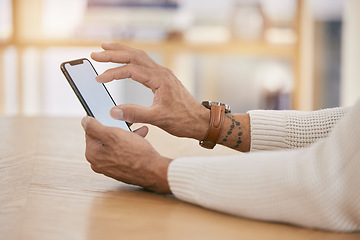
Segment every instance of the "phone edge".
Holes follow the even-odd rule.
[[[70,85],[75,94],[82,105],[88,116],[94,117],[94,116],[91,111],[86,102],[82,96],[80,92],[73,81],[71,77],[68,73],[65,67],[65,64],[75,61],[82,60],[80,59],[76,59],[78,60],[74,60],[61,63],[60,68],[65,77]]]
[[[82,105],[88,115],[95,118],[91,111],[86,102],[82,96],[80,92],[76,86],[74,82],[68,73],[65,67],[65,64],[69,63],[71,66],[71,62],[80,61],[78,60],[88,61],[98,77],[98,74],[96,70],[90,60],[86,58],[79,58],[81,59],[76,59],[69,61],[63,62],[60,64],[60,68],[67,81],[70,85],[72,89]],[[105,90],[108,94],[110,98],[114,104],[115,107],[116,105],[116,103],[106,87],[103,83],[101,83]],[[128,123],[129,122],[124,121],[127,126],[129,131],[132,132],[132,131]]]

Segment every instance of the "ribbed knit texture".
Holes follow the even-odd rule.
[[[336,124],[351,108],[331,108],[312,112],[290,111],[252,110],[248,112],[250,116],[251,136],[251,151],[264,150],[273,150],[299,148],[308,146],[320,139],[327,137]]]
[[[258,126],[251,131],[256,131],[255,145],[259,149],[269,149],[292,148],[310,144],[320,138],[317,134],[325,137],[308,147],[289,150],[273,151],[266,151],[228,156],[182,158],[176,159],[171,163],[168,172],[168,178],[171,189],[175,196],[185,201],[212,209],[239,216],[263,220],[289,223],[314,228],[337,231],[351,231],[360,230],[360,101],[340,120],[340,115],[344,115],[347,110],[333,109],[340,114],[333,114],[331,109],[317,112],[318,116],[313,118],[308,113],[283,113],[276,111],[251,111],[251,123]],[[321,119],[327,120],[329,116],[338,116],[320,125]],[[309,128],[319,132],[314,135],[310,132]],[[305,138],[299,137],[300,133],[306,134]]]

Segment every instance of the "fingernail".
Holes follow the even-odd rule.
[[[123,117],[123,111],[121,109],[117,108],[113,108],[111,111],[111,116],[115,119],[120,120],[124,120]]]
[[[96,59],[98,56],[97,55],[101,52],[92,52],[90,55],[91,58],[96,61]]]
[[[91,119],[87,116],[86,116],[82,119],[81,123],[84,129],[86,129],[87,125],[90,120]]]
[[[96,55],[102,52],[93,52],[92,51],[91,56]]]

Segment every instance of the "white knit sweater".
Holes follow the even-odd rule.
[[[277,151],[265,151],[229,156],[182,158],[174,160],[170,165],[168,172],[168,178],[170,187],[175,196],[182,200],[208,208],[239,216],[269,221],[285,222],[306,227],[337,231],[351,231],[360,230],[360,100],[354,107],[329,109],[312,112],[284,111],[269,111],[261,110],[249,112],[251,124],[251,150],[279,150]]]

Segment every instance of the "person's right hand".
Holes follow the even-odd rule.
[[[144,107],[132,104],[125,104],[114,107],[111,111],[111,116],[116,119],[126,121],[132,123],[148,123],[157,126],[175,136],[193,138],[199,140],[203,140],[206,134],[209,125],[210,111],[204,107],[194,98],[174,75],[170,70],[156,63],[143,51],[139,50],[117,43],[102,43],[103,52],[94,52],[90,55],[95,61],[104,62],[125,63],[126,65],[106,70],[105,72],[97,77],[97,81],[104,83],[114,80],[130,78],[141,83],[152,90],[154,94],[153,104],[149,107]]]

